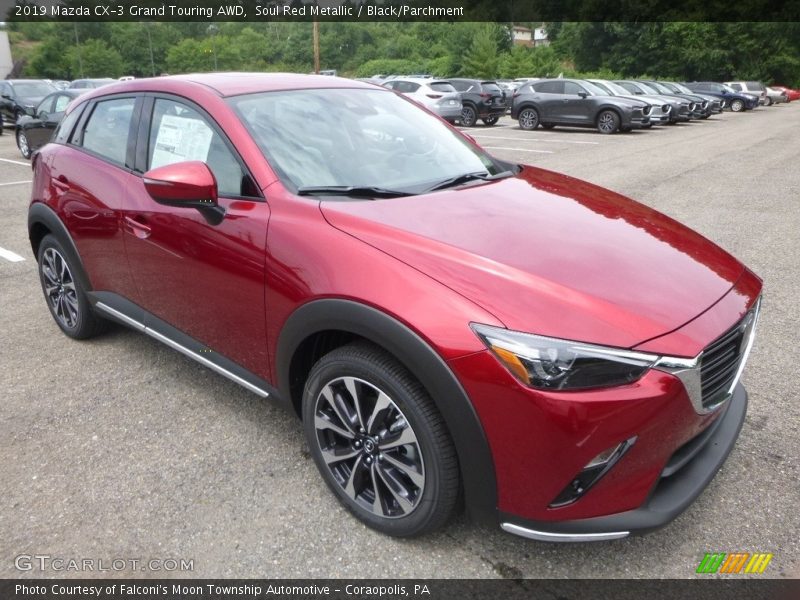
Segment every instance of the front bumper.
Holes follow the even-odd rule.
[[[674,519],[698,497],[711,481],[730,453],[738,437],[745,419],[747,404],[747,394],[743,386],[738,384],[724,411],[712,425],[681,447],[674,453],[661,473],[646,502],[638,508],[617,514],[593,518],[556,522],[540,522],[523,520],[511,515],[501,514],[501,527],[508,532],[541,541],[599,541],[623,538],[631,534],[643,533],[662,527]]]

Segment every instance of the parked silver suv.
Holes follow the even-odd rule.
[[[451,83],[447,81],[424,78],[397,78],[384,82],[383,86],[405,95],[451,123],[453,123],[461,117],[462,107],[461,96]]]

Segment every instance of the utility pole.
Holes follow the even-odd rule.
[[[84,77],[81,54],[80,43],[78,33],[77,22],[73,22],[74,26],[74,30],[76,43],[76,49],[79,66],[79,73],[80,79]]]
[[[152,77],[155,77],[154,56],[153,51],[151,34],[150,30],[151,24],[150,22],[144,22],[143,24],[147,33],[149,49]]]
[[[218,72],[218,65],[217,54],[216,50],[215,37],[219,29],[214,23],[208,27],[207,31],[211,33],[212,49],[214,61],[214,70]]]
[[[320,59],[319,36],[319,23],[315,18],[312,25],[313,50],[314,62],[314,73],[319,75],[320,69]]]

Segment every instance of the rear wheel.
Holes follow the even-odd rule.
[[[607,134],[614,134],[620,127],[620,118],[617,113],[611,110],[604,110],[598,115],[597,122],[597,128],[600,133]]]
[[[731,102],[730,107],[733,112],[740,112],[744,110],[744,103],[741,99],[735,99]]]
[[[492,116],[482,119],[483,123],[487,126],[492,126],[496,124],[499,120],[499,116]]]
[[[16,139],[19,151],[24,158],[29,159],[31,156],[31,150],[28,142],[27,137],[24,131],[21,130],[16,133]]]
[[[765,106],[771,106],[773,103],[773,99],[768,96],[765,101]]]
[[[40,243],[37,257],[39,275],[42,288],[48,307],[56,323],[66,335],[75,339],[84,339],[92,337],[105,329],[108,322],[98,316],[94,311],[79,280],[75,277],[76,267],[69,258],[69,254],[54,236],[46,235]]]
[[[455,450],[443,420],[426,391],[406,369],[381,349],[368,343],[355,343],[337,349],[326,355],[313,367],[304,390],[303,415],[305,433],[314,460],[325,482],[349,511],[368,526],[392,536],[410,537],[429,532],[443,525],[454,510],[459,490],[459,473]]]
[[[467,127],[473,127],[477,120],[477,115],[476,110],[471,106],[467,105],[463,106],[461,114],[461,122],[462,126]]]
[[[534,130],[539,124],[539,115],[537,110],[533,108],[525,108],[518,114],[518,120],[520,128],[524,130]]]

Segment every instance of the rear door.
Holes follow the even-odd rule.
[[[560,123],[567,122],[564,117],[564,82],[552,80],[532,84],[531,88],[535,92],[534,96],[540,109],[540,121],[544,123]]]
[[[121,221],[121,211],[128,187],[135,178],[132,174],[134,133],[142,98],[136,95],[105,96],[93,101],[83,109],[73,130],[63,132],[63,144],[52,155],[51,163],[50,192],[55,201],[57,211],[70,232],[88,273],[93,290],[113,292],[129,300],[136,301],[137,294],[131,278],[126,259]]]
[[[141,306],[154,316],[205,346],[208,352],[216,352],[264,378],[268,378],[265,301],[265,259],[269,208],[233,145],[207,113],[187,100],[168,96],[149,96],[144,106],[142,123],[137,140],[136,174],[129,187],[123,214],[126,247]],[[155,202],[145,189],[142,175],[150,169],[188,160],[201,160],[209,166],[217,181],[220,206],[225,209],[224,218],[218,224],[211,223],[197,209],[168,206]],[[169,337],[176,333],[146,316],[146,324]]]

